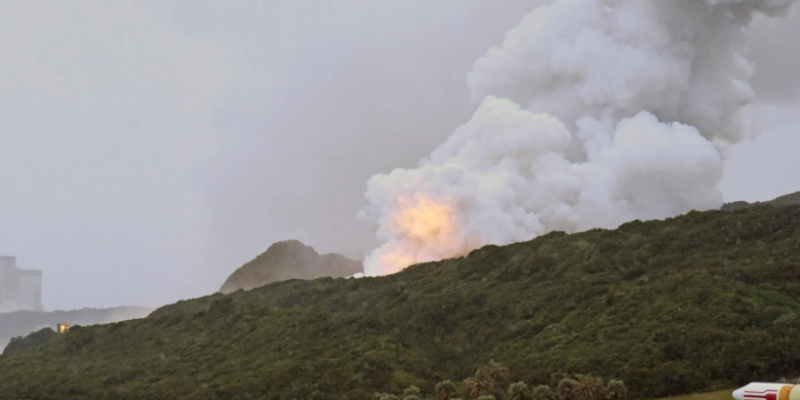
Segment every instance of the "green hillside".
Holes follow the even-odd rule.
[[[784,195],[769,201],[761,202],[749,203],[745,201],[738,201],[724,204],[722,208],[723,211],[732,211],[758,206],[777,206],[800,205],[800,192],[795,192],[795,193]]]
[[[398,393],[413,383],[428,397],[437,381],[461,381],[492,358],[505,364],[511,372],[510,381],[524,380],[530,386],[551,382],[553,373],[594,373],[605,378],[623,379],[633,398],[656,398],[705,390],[727,389],[747,382],[793,375],[800,367],[800,206],[781,207],[757,207],[731,212],[695,212],[665,221],[633,222],[611,231],[597,230],[571,235],[556,232],[531,241],[503,247],[488,246],[462,258],[413,266],[398,274],[379,278],[293,280],[226,295],[218,294],[163,307],[144,319],[76,329],[65,335],[39,335],[0,356],[0,398],[73,399],[369,399],[375,391]]]
[[[43,328],[48,327],[55,328],[58,323],[68,323],[82,325],[90,325],[114,322],[143,317],[150,313],[152,309],[141,307],[115,307],[117,308],[98,309],[84,308],[86,309],[64,311],[60,310],[50,312],[28,311],[19,311],[7,313],[0,313],[0,350],[4,348],[10,339],[19,336],[24,336]]]

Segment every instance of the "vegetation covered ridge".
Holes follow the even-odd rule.
[[[90,325],[107,323],[143,317],[149,314],[153,309],[142,307],[134,307],[126,306],[113,308],[97,309],[88,308],[66,311],[60,310],[48,312],[40,311],[18,311],[7,313],[0,313],[0,351],[4,348],[11,339],[29,334],[45,327],[51,327],[55,328],[58,323],[69,323],[81,325]]]
[[[663,221],[630,222],[615,230],[594,230],[576,234],[552,233],[530,241],[502,247],[488,246],[460,258],[416,265],[396,274],[378,278],[297,280],[273,283],[253,290],[208,296],[159,308],[146,318],[107,325],[77,328],[42,343],[34,341],[0,357],[0,398],[95,399],[369,399],[376,393],[400,393],[412,385],[429,394],[444,380],[462,381],[490,359],[500,360],[511,371],[510,382],[522,381],[531,387],[548,383],[554,373],[587,374],[623,380],[632,398],[652,398],[733,387],[755,380],[770,380],[800,371],[800,316],[800,206],[786,206],[692,213]]]
[[[790,194],[784,195],[769,201],[751,203],[744,201],[738,201],[724,204],[721,209],[724,211],[730,211],[759,206],[777,206],[800,205],[800,192],[796,192]]]

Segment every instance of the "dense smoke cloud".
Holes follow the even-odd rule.
[[[793,0],[760,1],[560,0],[531,12],[507,35],[503,44],[476,61],[467,81],[474,101],[482,103],[474,116],[414,169],[400,169],[370,178],[366,195],[368,205],[360,216],[378,223],[377,237],[384,243],[365,260],[365,273],[373,275],[395,272],[413,263],[461,255],[487,244],[502,244],[529,239],[551,230],[577,231],[595,227],[614,227],[627,220],[662,218],[690,211],[716,208],[722,204],[721,183],[725,147],[751,135],[743,109],[755,97],[749,82],[754,66],[744,57],[745,29],[756,12],[774,16],[785,14]]]

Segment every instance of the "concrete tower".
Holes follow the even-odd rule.
[[[38,270],[21,270],[16,267],[16,258],[8,256],[0,256],[0,312],[9,312],[21,310],[39,311],[43,310],[41,299],[42,277],[42,272]]]
[[[42,271],[38,270],[18,270],[18,280],[19,284],[18,289],[18,307],[20,310],[43,311],[42,302]]]

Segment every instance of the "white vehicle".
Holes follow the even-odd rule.
[[[769,383],[755,382],[747,385],[734,391],[732,396],[736,400],[800,400],[800,385],[796,385],[787,383]]]

